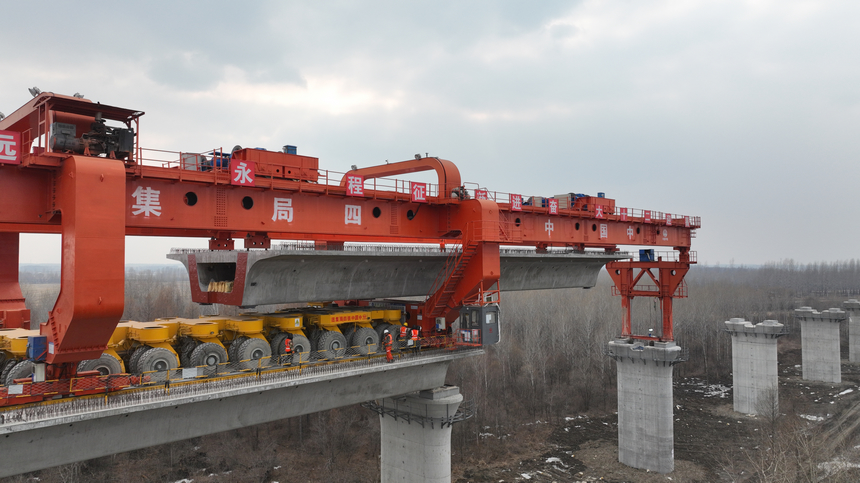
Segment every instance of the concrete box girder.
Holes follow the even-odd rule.
[[[450,253],[435,251],[412,251],[403,249],[353,251],[349,250],[252,250],[247,252],[247,261],[241,305],[246,306],[320,301],[427,296]],[[627,256],[616,254],[550,252],[546,253],[512,250],[502,250],[500,254],[501,285],[503,291],[593,287],[600,271],[606,263]],[[206,293],[211,277],[224,278],[217,269],[219,264],[236,264],[240,251],[185,250],[169,254],[168,258],[179,261],[189,270],[189,256],[194,255],[198,272],[199,287],[192,287]]]

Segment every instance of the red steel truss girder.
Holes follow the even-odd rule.
[[[418,204],[402,198],[384,199],[377,194],[392,194],[367,190],[367,197],[348,197],[330,187],[310,183],[284,182],[283,188],[244,187],[188,181],[167,177],[185,175],[176,169],[147,167],[147,171],[158,171],[163,177],[141,178],[129,173],[126,177],[124,200],[125,235],[138,235],[215,237],[218,233],[230,233],[235,238],[266,232],[271,239],[311,239],[341,241],[414,242],[455,242],[465,227],[453,222],[458,213],[477,200],[458,201],[445,198],[443,203]],[[485,214],[484,220],[495,222],[511,235],[510,244],[596,247],[612,249],[618,245],[689,247],[691,228],[651,224],[636,220],[623,222],[610,215],[605,219],[596,219],[585,213],[572,212],[553,215],[535,211],[511,212],[508,205],[491,202],[496,208]],[[60,220],[53,216],[53,170],[0,165],[0,231],[15,232],[60,233]],[[143,209],[137,191],[157,195],[157,208]],[[193,206],[187,203],[189,192],[197,199]],[[482,240],[495,240],[482,235]]]
[[[662,333],[655,338],[669,341],[673,340],[673,298],[677,296],[676,293],[690,267],[691,262],[687,261],[672,262],[668,261],[642,262],[628,261],[617,261],[607,263],[606,268],[615,285],[618,293],[622,298],[622,336],[636,336],[642,338],[648,338],[641,335],[632,335],[631,305],[633,297],[651,297],[660,299],[662,315]],[[657,291],[636,288],[641,280],[646,277],[656,286]],[[682,249],[682,255],[687,254]]]

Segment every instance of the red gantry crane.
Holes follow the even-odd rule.
[[[229,151],[218,148],[203,153],[169,152],[142,148],[139,144],[141,112],[52,93],[38,93],[32,100],[0,122],[0,328],[29,328],[30,318],[18,281],[19,233],[57,233],[62,235],[62,280],[60,293],[48,321],[36,327],[45,346],[41,354],[38,340],[32,341],[31,356],[43,361],[49,380],[74,377],[80,361],[100,358],[121,316],[124,308],[124,236],[207,237],[211,250],[233,250],[235,239],[242,239],[247,249],[270,249],[274,240],[306,240],[328,249],[350,242],[416,243],[457,246],[421,309],[423,320],[456,319],[461,308],[497,302],[500,279],[500,246],[532,246],[540,253],[558,247],[616,253],[620,245],[670,247],[678,252],[671,261],[654,256],[654,250],[643,250],[638,261],[614,261],[606,265],[625,309],[622,334],[631,337],[630,302],[633,297],[659,297],[663,310],[662,333],[653,337],[672,341],[672,299],[686,294],[682,279],[695,257],[690,248],[699,217],[620,207],[610,197],[573,194],[545,198],[466,187],[454,163],[431,156],[339,173],[320,169],[317,158],[297,154],[290,145],[281,152],[236,147]],[[191,285],[195,302],[241,305],[243,287],[241,252],[231,292],[203,292]],[[436,171],[438,183],[403,181],[402,176],[421,171]],[[655,284],[643,289],[642,279]]]

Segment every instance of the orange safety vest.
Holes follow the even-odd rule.
[[[393,341],[393,338],[391,333],[387,333],[389,334],[384,334],[383,339],[383,344],[389,349]]]
[[[285,340],[285,353],[287,354],[291,353],[291,339],[287,338]]]
[[[406,338],[409,330],[406,326],[404,326],[400,328],[400,337],[402,338]]]
[[[417,341],[418,339],[419,331],[416,329],[412,329],[411,332],[411,338],[413,341]]]

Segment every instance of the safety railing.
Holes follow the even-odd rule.
[[[681,252],[677,251],[655,251],[653,261],[672,262],[677,262],[681,261]],[[697,251],[687,251],[688,261],[691,263],[697,263]],[[634,261],[639,261],[640,254],[633,252],[615,252],[618,253],[625,253],[630,256],[628,258]]]
[[[143,166],[163,168],[188,172],[213,173],[213,181],[218,174],[230,174],[231,153],[223,148],[216,148],[202,152],[190,152],[172,151],[147,148],[141,148],[138,163]],[[317,162],[311,163],[301,156],[290,160],[299,164],[288,166],[296,171],[296,176],[284,175],[273,176],[270,174],[279,172],[284,166],[277,164],[255,161],[255,177],[265,179],[301,180],[306,183],[318,186],[343,188],[340,183],[349,172],[342,172],[318,168]],[[380,178],[363,179],[362,189],[366,191],[391,192],[411,197],[412,181],[398,178]],[[431,198],[439,198],[439,184],[425,183],[426,187],[426,197]],[[301,172],[310,173],[309,179],[302,179]]]
[[[701,227],[701,217],[644,209],[615,206],[607,201],[605,204],[596,203],[603,208],[600,215],[610,220],[627,221],[633,221],[658,225],[677,226],[696,229]],[[463,184],[467,189],[467,197],[478,199],[487,199],[500,203],[513,204],[515,199],[521,202],[521,211],[544,212],[549,213],[548,200],[555,197],[530,196],[490,190],[475,183],[467,182]],[[595,209],[578,209],[573,206],[564,207],[559,206],[559,213],[575,213],[579,216],[586,217],[599,217]],[[528,200],[533,200],[532,204],[528,204]]]
[[[390,245],[368,244],[358,244],[330,245],[326,246],[326,251],[337,251],[367,253],[425,253],[429,254],[438,253],[448,253],[460,251],[462,246],[458,243],[447,243],[443,249],[440,245]],[[269,252],[319,251],[319,247],[313,242],[299,242],[274,242]],[[171,248],[170,253],[175,254],[186,254],[209,253],[211,250],[199,248]]]
[[[140,148],[137,163],[141,165],[182,170],[213,173],[213,182],[217,173],[228,174],[230,154],[222,148],[216,148],[199,153]],[[658,225],[679,226],[693,229],[701,227],[701,217],[691,216],[654,210],[614,206],[607,201],[606,205],[597,203],[604,208],[599,216],[592,204],[590,209],[578,209],[573,206],[559,207],[559,213],[574,213],[583,217],[605,217],[612,220],[633,221]],[[544,206],[551,197],[530,196],[491,190],[471,182],[464,182],[465,198],[485,199],[510,205],[519,200],[522,211],[548,212],[550,207]],[[316,164],[307,164],[303,157],[298,157],[296,161],[301,163],[294,168],[298,171],[313,172],[313,179],[303,181],[317,186],[341,188],[341,180],[350,173],[316,168]],[[411,197],[412,181],[398,178],[372,178],[363,180],[363,190],[371,192],[389,192]],[[258,176],[262,178],[270,178],[266,173],[273,173],[283,166],[256,161]],[[438,184],[426,183],[427,198],[448,199],[448,194],[440,192]],[[527,204],[531,200],[543,200],[540,206]],[[277,178],[290,179],[289,176]]]
[[[362,403],[361,406],[377,413],[384,417],[390,417],[421,425],[422,427],[441,428],[450,427],[453,423],[466,420],[474,416],[476,412],[472,399],[464,399],[454,412],[446,405],[445,415],[433,416],[429,415],[429,407],[425,405],[425,414],[415,414],[410,407],[401,407],[398,400],[388,400],[384,399],[380,402],[374,400]]]

